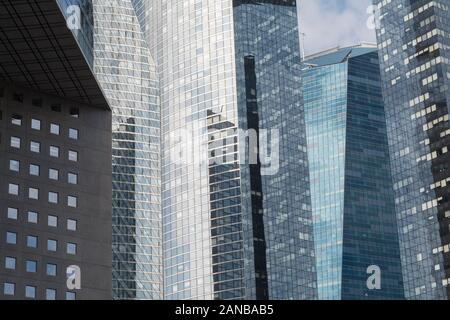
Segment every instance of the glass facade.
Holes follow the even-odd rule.
[[[386,109],[388,135],[390,148],[396,210],[398,220],[405,292],[407,299],[447,299],[449,291],[450,231],[450,203],[449,192],[450,172],[448,148],[450,141],[449,105],[450,27],[449,18],[450,0],[375,0],[374,3],[379,11],[380,23],[377,33]]]
[[[298,86],[300,65],[296,8],[295,1],[261,1],[202,0],[191,4],[181,0],[161,1],[137,1],[133,2],[151,51],[156,60],[160,82],[162,145],[162,199],[165,299],[311,299],[316,297],[313,238],[306,151],[306,141],[301,99],[301,90]],[[279,130],[280,166],[273,175],[268,175],[262,164],[248,165],[239,152],[244,146],[238,130],[253,129],[259,137],[264,136],[264,130]]]
[[[130,0],[87,1],[77,0],[59,0],[61,8],[67,16],[71,11],[63,10],[70,5],[81,5],[82,19],[81,30],[74,30],[84,51],[105,94],[112,109],[113,139],[113,157],[112,161],[113,179],[113,296],[117,299],[162,299],[162,286],[160,180],[160,117],[158,84],[155,66],[142,33],[135,11]]]
[[[360,46],[335,50],[316,55],[306,60],[303,72],[303,85],[311,182],[311,192],[313,213],[319,299],[331,300],[364,299],[404,299],[401,269],[400,256],[390,169],[384,106],[382,99],[378,56],[375,48],[368,46]],[[369,290],[367,283],[367,268],[374,265],[381,269],[381,290]]]

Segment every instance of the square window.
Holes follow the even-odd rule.
[[[73,243],[67,243],[67,254],[72,255],[76,255],[77,251],[77,245]]]
[[[49,169],[49,179],[57,181],[59,180],[59,170],[55,169]]]
[[[77,162],[78,160],[78,152],[71,150],[70,150],[68,154],[69,161]]]
[[[51,105],[51,110],[55,112],[61,112],[62,109],[61,104],[55,103]]]
[[[70,116],[74,118],[79,118],[80,113],[78,108],[71,108],[70,111]]]
[[[72,196],[68,196],[67,201],[68,201],[67,204],[68,206],[73,208],[77,208],[77,197]]]
[[[50,133],[55,135],[59,135],[60,133],[60,126],[57,124],[52,123],[50,126]]]
[[[19,194],[19,185],[15,184],[11,184],[11,182],[9,185],[8,192],[11,196],[12,195],[18,196]]]
[[[56,277],[57,275],[57,265],[55,264],[49,264],[51,263],[47,264],[46,268],[46,272],[47,276]]]
[[[18,137],[11,137],[10,144],[11,147],[18,149],[20,149],[21,145],[21,139]]]
[[[37,130],[40,131],[41,129],[41,121],[37,119],[32,119],[31,123],[31,127],[33,130]]]
[[[23,120],[22,116],[15,114],[13,114],[11,118],[11,122],[13,125],[20,126],[22,125],[22,118]]]
[[[70,128],[69,131],[69,138],[74,140],[78,140],[78,130],[76,129]]]
[[[59,156],[59,149],[60,151],[59,147],[54,146],[50,146],[50,156],[56,158],[60,157]]]
[[[66,300],[71,301],[75,301],[76,299],[76,293],[74,292],[66,292]]]
[[[36,261],[32,261],[28,260],[30,261],[26,261],[26,272],[31,273],[36,273],[37,271],[37,263]]]
[[[78,175],[73,173],[68,173],[68,183],[70,184],[77,185],[78,183]]]
[[[57,227],[58,225],[58,218],[55,216],[49,215],[48,218],[48,226],[53,227]]]
[[[76,231],[77,229],[77,222],[76,220],[68,219],[67,222],[67,229],[70,231]]]
[[[16,258],[10,257],[6,257],[5,260],[5,269],[11,270],[15,270],[16,268],[16,262],[17,262]]]
[[[30,151],[34,153],[40,153],[40,143],[35,141],[31,141],[30,144]]]
[[[40,174],[40,167],[39,165],[31,164],[30,163],[29,174],[32,176],[39,176]]]
[[[34,236],[27,236],[27,247],[32,248],[37,248],[38,244],[38,237]]]
[[[48,202],[54,204],[58,204],[58,193],[53,192],[49,192],[48,197]]]
[[[11,283],[4,283],[4,295],[9,296],[14,296],[15,294],[15,284]]]
[[[26,286],[25,290],[25,294],[26,298],[33,299],[37,298],[36,297],[36,287],[32,286]]]
[[[7,212],[8,219],[15,220],[19,219],[18,218],[18,209],[14,208],[9,208],[8,207]]]
[[[54,289],[46,289],[46,300],[56,300],[56,290]]]
[[[39,198],[39,190],[35,188],[29,188],[29,199],[36,200],[40,199]]]
[[[11,196],[12,195],[18,196],[19,194],[19,185],[15,184],[11,184],[11,182],[9,185],[8,192]]]
[[[16,245],[17,243],[17,233],[13,232],[7,232],[6,235],[6,242],[7,244]]]
[[[20,171],[20,162],[16,160],[10,160],[9,168],[11,170],[9,171],[18,172]]]
[[[47,250],[52,252],[56,252],[57,250],[57,242],[58,241],[49,239],[48,241],[47,239]]]
[[[30,223],[37,224],[38,222],[38,218],[39,214],[37,212],[33,212],[32,211],[28,212],[28,222]]]

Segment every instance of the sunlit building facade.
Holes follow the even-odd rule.
[[[164,295],[167,299],[312,299],[316,297],[313,237],[303,108],[301,103],[300,74],[300,61],[296,7],[295,1],[255,1],[208,0],[189,2],[179,0],[163,1],[137,1],[133,2],[152,54],[156,61],[160,82],[162,146],[162,213],[163,221]],[[244,148],[239,130],[251,129],[261,138],[270,130],[266,140],[276,142],[269,149],[272,160],[249,165],[239,151]]]
[[[450,125],[449,121],[450,29],[449,17],[450,0],[386,0],[380,1],[374,0],[377,11],[377,34],[386,110],[387,124],[391,158],[396,212],[398,220],[405,292],[407,299],[448,299],[450,279],[450,186],[450,156],[448,152],[450,141]]]

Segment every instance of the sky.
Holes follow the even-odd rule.
[[[315,53],[338,46],[347,46],[361,43],[362,42],[375,42],[375,32],[367,27],[367,22],[370,17],[366,10],[371,4],[371,0],[297,0],[299,5],[300,31],[305,34],[302,40],[304,44],[306,55]]]

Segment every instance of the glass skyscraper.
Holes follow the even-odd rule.
[[[391,158],[396,212],[398,220],[405,292],[408,299],[448,299],[450,276],[450,200],[449,194],[450,170],[450,156],[448,149],[450,142],[449,104],[450,92],[449,88],[450,66],[450,23],[449,16],[450,0],[375,0],[379,22],[377,33],[386,109],[387,125]]]
[[[160,117],[158,84],[155,66],[144,38],[134,9],[130,0],[57,0],[65,14],[69,16],[75,11],[68,10],[70,5],[78,5],[81,10],[80,25],[81,29],[75,29],[74,32],[107,98],[112,110],[113,152],[112,166],[113,176],[113,247],[113,297],[117,299],[162,299],[162,266],[160,188]]]
[[[162,196],[164,279],[164,295],[166,299],[311,299],[316,297],[316,282],[304,119],[301,100],[300,75],[300,61],[296,7],[295,1],[260,1],[204,0],[193,2],[179,0],[135,1],[134,5],[152,54],[156,61],[160,82],[162,146]],[[263,161],[250,165],[241,156],[239,150],[243,149],[243,139],[239,139],[239,130],[252,129],[256,135],[275,142],[268,152],[273,162]]]
[[[303,90],[305,107],[313,216],[319,299],[333,300],[362,299],[404,299],[395,211],[390,168],[384,108],[382,99],[378,55],[375,46],[362,45],[353,47],[331,50],[306,58],[303,70]],[[367,271],[370,266],[378,266],[381,271],[381,290],[369,290],[367,283],[369,275]]]

